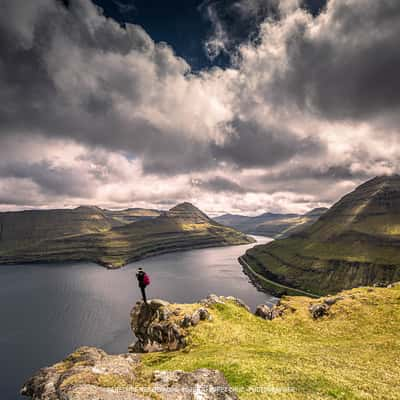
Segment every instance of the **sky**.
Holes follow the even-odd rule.
[[[316,207],[329,206],[364,181],[377,175],[399,173],[400,87],[400,1],[394,0],[174,0],[167,1],[144,0],[14,0],[0,2],[0,210],[71,207],[87,204],[116,209],[131,207],[169,208],[182,201],[190,201],[211,215],[228,212],[251,215],[267,212],[305,212]]]

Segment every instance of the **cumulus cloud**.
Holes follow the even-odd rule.
[[[0,20],[0,200],[1,208],[73,205],[92,203],[110,207],[140,206],[165,207],[182,200],[192,201],[213,214],[220,212],[306,211],[312,207],[329,204],[364,180],[378,174],[398,172],[400,96],[398,37],[400,33],[400,3],[395,0],[330,0],[326,2],[287,0],[206,1],[201,8],[214,21],[214,56],[222,50],[231,56],[232,66],[193,73],[185,60],[175,55],[172,47],[164,43],[155,43],[140,26],[129,24],[123,27],[104,15],[90,0],[70,0],[67,8],[64,1],[44,0],[29,2],[14,0],[3,5]]]
[[[0,48],[3,60],[0,71],[0,79],[2,83],[0,114],[2,135],[9,135],[16,132],[37,133],[51,137],[71,138],[92,145],[130,152],[137,157],[142,157],[147,168],[163,170],[187,169],[204,167],[213,162],[204,151],[208,143],[219,139],[216,127],[230,115],[229,107],[225,104],[224,87],[218,83],[218,72],[191,76],[189,66],[183,59],[176,57],[170,47],[162,43],[156,45],[140,26],[127,24],[125,28],[101,15],[99,10],[88,0],[70,0],[68,8],[53,0],[41,0],[36,7],[25,7],[25,2],[18,0],[6,4],[6,10],[2,14]]]
[[[234,181],[228,178],[221,176],[216,176],[206,180],[196,179],[192,180],[192,185],[203,189],[218,193],[220,192],[235,193],[246,193],[246,189],[244,188]]]
[[[265,37],[278,37],[283,53],[280,62],[275,65],[265,89],[265,99],[269,98],[268,91],[272,90],[279,94],[274,97],[277,107],[293,102],[302,109],[332,120],[362,121],[398,115],[400,100],[400,82],[397,75],[400,65],[400,53],[398,49],[398,39],[400,32],[400,4],[392,0],[385,0],[380,2],[353,0],[349,1],[331,0],[322,14],[315,18],[300,10],[295,11],[275,25],[266,24],[263,28]],[[271,51],[276,52],[276,47],[270,47],[266,43],[259,49],[266,57]]]

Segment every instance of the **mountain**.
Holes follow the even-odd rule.
[[[281,238],[286,237],[293,233],[300,231],[314,222],[328,209],[325,208],[317,208],[303,215],[295,214],[285,214],[265,213],[261,215],[253,217],[230,214],[225,214],[215,218],[214,220],[226,226],[230,226],[243,232],[248,233],[276,238]]]
[[[317,294],[323,294],[359,286],[392,282],[400,279],[400,176],[394,175],[375,178],[363,184],[339,201],[313,224],[304,230],[285,239],[276,241],[266,245],[256,247],[248,251],[242,259],[248,272],[254,277],[258,274],[269,280]]]
[[[251,243],[255,241],[232,228],[223,226],[215,222],[200,210],[189,203],[183,203],[166,212],[154,210],[132,209],[119,211],[103,210],[97,207],[82,206],[72,210],[53,210],[10,212],[0,213],[0,264],[31,262],[79,261],[77,260],[93,261],[111,268],[117,268],[131,261],[163,253],[195,248]]]

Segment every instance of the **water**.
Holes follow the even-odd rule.
[[[151,284],[148,290],[148,298],[160,298],[175,302],[193,302],[205,297],[210,293],[238,296],[254,309],[257,304],[273,302],[273,297],[256,290],[243,273],[237,258],[253,245],[195,250],[158,256],[130,264],[123,269],[111,271],[91,263],[73,263],[0,266],[0,396],[2,400],[22,399],[18,392],[24,381],[40,368],[54,363],[62,359],[77,347],[84,345],[100,347],[110,353],[126,353],[128,346],[134,339],[129,326],[129,312],[140,295],[135,278],[136,269],[140,264],[151,276]],[[259,243],[269,242],[270,238],[256,237]]]

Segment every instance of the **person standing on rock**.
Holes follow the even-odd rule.
[[[138,281],[138,284],[142,294],[143,301],[147,304],[147,300],[146,296],[145,289],[150,283],[150,279],[147,273],[144,272],[142,268],[139,267],[137,273],[136,272],[136,277]]]

